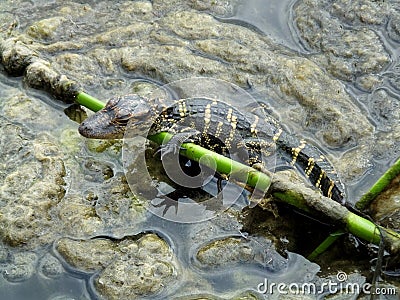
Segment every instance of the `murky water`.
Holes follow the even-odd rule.
[[[281,1],[275,0],[271,1],[259,0],[252,0],[248,1],[239,1],[235,8],[234,15],[228,18],[224,18],[221,20],[232,22],[242,22],[242,26],[254,26],[254,29],[258,30],[270,37],[275,43],[281,44],[296,51],[302,51],[301,45],[298,41],[294,31],[292,22],[288,22],[292,17],[292,7],[295,2],[294,0],[289,0]]]
[[[352,71],[345,61],[322,53],[318,46],[311,46],[307,43],[318,38],[311,33],[301,34],[301,22],[315,24],[298,10],[304,1],[282,1],[253,0],[249,1],[215,1],[219,5],[202,8],[207,1],[167,4],[162,1],[74,2],[63,3],[40,1],[2,4],[5,9],[0,14],[3,39],[12,31],[27,33],[38,45],[36,50],[58,70],[83,84],[86,91],[103,100],[117,94],[140,93],[150,95],[156,85],[187,77],[205,75],[231,81],[268,103],[290,131],[308,139],[325,151],[344,178],[350,202],[355,202],[398,156],[400,145],[399,130],[398,42],[394,26],[388,29],[377,21],[367,25],[346,20],[335,28],[372,28],[383,42],[383,50],[374,69],[366,63],[360,68],[355,60]],[[268,237],[281,232],[272,223],[284,227],[288,222],[272,218],[254,221],[253,235],[246,233],[237,218],[240,209],[235,208],[203,223],[179,224],[145,212],[146,203],[134,199],[124,179],[120,143],[88,141],[77,135],[77,124],[63,113],[68,106],[45,92],[28,87],[23,77],[11,77],[0,65],[0,116],[2,126],[12,128],[13,138],[3,137],[0,144],[5,152],[0,171],[1,187],[0,208],[7,208],[6,218],[1,220],[3,241],[0,245],[0,299],[92,299],[100,297],[99,282],[107,282],[101,259],[94,270],[80,264],[73,245],[69,250],[68,263],[56,240],[63,237],[85,241],[90,238],[112,240],[118,245],[105,249],[111,253],[105,262],[129,260],[123,245],[140,238],[142,233],[157,233],[173,251],[173,258],[156,257],[155,262],[174,270],[172,277],[162,292],[151,293],[150,297],[159,299],[194,294],[230,298],[244,295],[252,299],[265,297],[257,292],[257,286],[267,278],[272,282],[298,283],[321,280],[316,276],[319,266],[292,252],[285,259],[274,247]],[[321,84],[324,88],[318,96],[348,93],[344,102],[334,103],[336,98],[319,113],[315,107],[303,104],[314,96],[306,93],[318,89]],[[340,83],[307,82],[307,75],[315,70],[330,79],[339,77]],[[251,30],[232,34],[239,39],[233,41],[230,30],[219,24],[237,25]],[[193,8],[206,12],[196,24],[199,32],[191,32],[192,21],[198,12],[190,14]],[[34,182],[42,182],[49,190],[63,187],[56,193],[43,192]],[[183,13],[176,17],[171,5],[182,5]],[[278,236],[281,244],[292,243],[291,238]],[[161,267],[155,271],[161,277],[166,271]],[[193,54],[194,58],[188,61],[178,59]],[[369,269],[369,264],[348,269]],[[30,196],[44,201],[30,203]],[[145,247],[139,243],[132,246],[145,251]],[[350,120],[338,120],[348,112]],[[332,37],[327,35],[320,43],[327,48],[324,42]],[[102,253],[93,252],[92,258],[101,257]],[[221,42],[220,48],[214,49],[214,42]],[[332,46],[332,53],[343,51]],[[26,182],[25,186],[17,185],[18,181]],[[182,26],[172,26],[182,20]],[[388,17],[390,25],[396,21]],[[8,230],[8,224],[17,231]],[[269,58],[261,57],[264,51]],[[305,85],[303,90],[295,85]],[[386,53],[391,62],[386,62]]]

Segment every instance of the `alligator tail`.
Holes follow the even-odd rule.
[[[324,196],[328,197],[344,206],[346,202],[344,188],[336,172],[331,164],[319,149],[314,146],[309,144],[304,140],[299,140],[294,136],[290,135],[283,131],[277,139],[276,141],[277,147],[288,159],[291,165],[295,166],[308,178],[310,182],[320,190]]]

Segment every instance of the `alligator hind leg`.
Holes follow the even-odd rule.
[[[276,145],[274,141],[270,141],[262,139],[256,137],[251,138],[247,138],[242,142],[246,151],[247,158],[245,161],[246,165],[253,166],[257,164],[262,165],[269,168],[274,168],[276,163],[276,156],[275,158],[276,150]]]

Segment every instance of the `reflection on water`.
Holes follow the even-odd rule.
[[[35,274],[28,279],[19,284],[11,284],[5,280],[1,275],[0,278],[0,299],[11,299],[16,300],[21,299],[45,299],[49,300],[64,299],[90,299],[89,294],[86,288],[85,278],[82,276],[78,277],[74,277],[67,273],[62,273],[56,278],[51,278],[43,276],[43,274]]]
[[[222,20],[233,22],[243,22],[245,27],[247,25],[253,26],[264,34],[271,38],[275,43],[283,45],[296,51],[303,51],[299,43],[298,44],[298,39],[294,34],[292,23],[287,21],[291,19],[291,11],[293,4],[297,1],[293,0],[240,0],[237,5],[233,16]]]

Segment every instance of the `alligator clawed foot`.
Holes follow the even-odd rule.
[[[167,156],[173,154],[171,155],[175,155],[179,153],[179,151],[183,149],[181,146],[174,143],[168,143],[164,145],[161,145],[154,154],[153,156],[160,154],[162,160]]]

